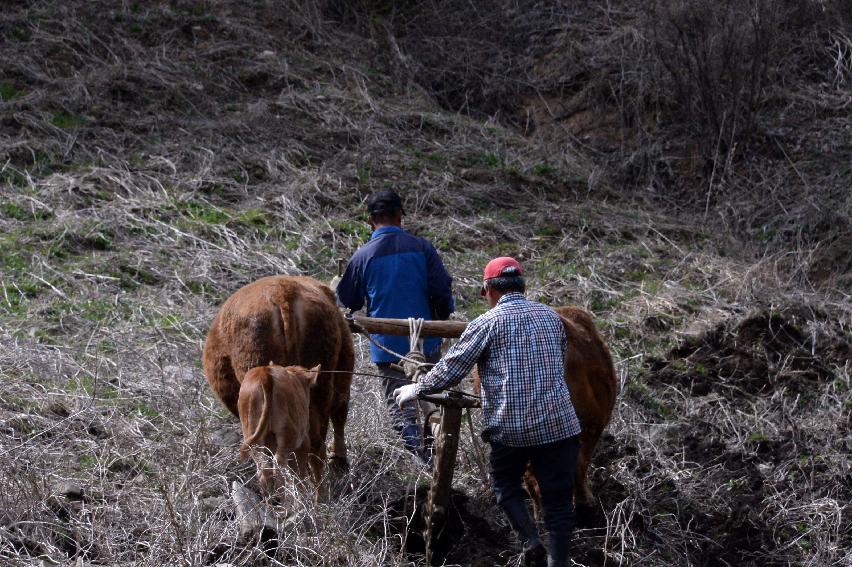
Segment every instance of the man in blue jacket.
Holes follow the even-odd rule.
[[[361,309],[366,303],[368,316],[384,318],[422,318],[426,320],[446,320],[454,310],[450,277],[433,245],[426,239],[409,234],[400,227],[404,213],[400,196],[394,191],[387,190],[371,195],[368,201],[369,222],[373,231],[370,241],[357,250],[351,259],[336,289],[339,304],[353,311]],[[397,406],[393,397],[393,390],[409,382],[406,376],[390,367],[391,363],[398,363],[400,359],[371,344],[371,358],[382,375],[386,404],[395,430],[402,435],[406,448],[428,462],[422,443],[421,427],[418,423],[416,401]],[[390,351],[404,355],[409,351],[409,337],[376,334],[371,337]],[[429,362],[436,362],[440,357],[441,339],[429,338],[424,341],[424,354]]]

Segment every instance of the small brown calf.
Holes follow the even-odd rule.
[[[211,324],[203,350],[204,372],[213,392],[232,413],[239,416],[238,403],[241,383],[249,369],[271,363],[281,366],[299,365],[305,368],[320,364],[322,368],[311,392],[309,413],[310,463],[316,477],[320,476],[324,468],[326,456],[325,442],[330,422],[334,432],[332,448],[333,459],[339,464],[346,466],[347,459],[344,430],[347,417],[354,358],[352,334],[337,306],[334,294],[327,286],[315,279],[303,276],[270,276],[258,280],[239,289],[225,301]]]
[[[250,453],[257,465],[261,485],[269,494],[274,493],[277,486],[272,455],[281,467],[286,463],[300,478],[308,477],[308,453],[310,448],[309,421],[310,392],[315,383],[320,370],[320,365],[308,370],[300,366],[285,367],[270,365],[265,367],[256,367],[247,372],[240,387],[238,405],[244,440],[240,448],[240,457],[243,461]],[[322,479],[315,478],[316,483]]]

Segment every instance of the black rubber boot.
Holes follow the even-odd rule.
[[[548,558],[547,567],[568,567],[572,564],[570,558],[572,546],[571,532],[551,532],[549,535],[548,550]]]
[[[500,504],[500,505],[507,517],[512,528],[516,533],[523,546],[524,550],[525,565],[528,567],[539,565],[544,566],[543,562],[545,551],[536,527],[531,517],[525,501],[520,499],[515,499]]]
[[[547,567],[548,558],[547,553],[543,544],[539,543],[538,545],[529,549],[525,549],[524,554],[524,561],[523,565],[526,567]]]

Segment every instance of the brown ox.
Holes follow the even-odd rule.
[[[572,402],[581,425],[580,443],[574,492],[577,505],[581,507],[591,507],[594,503],[594,496],[588,482],[588,468],[597,445],[604,429],[609,422],[618,390],[614,366],[609,350],[588,312],[576,307],[560,307],[555,309],[562,319],[566,332],[568,345],[565,363],[565,380],[570,392]],[[526,475],[527,487],[536,504],[541,504],[538,486],[529,470]],[[478,394],[480,389],[479,376],[474,372],[474,391]]]
[[[244,286],[227,299],[212,322],[203,351],[203,365],[206,377],[213,391],[226,407],[237,416],[240,385],[249,369],[270,363],[281,366],[298,365],[304,367],[320,365],[322,369],[311,392],[310,403],[309,430],[311,465],[317,478],[322,474],[326,456],[325,441],[330,420],[334,431],[332,450],[333,459],[343,466],[347,462],[344,429],[347,418],[354,353],[351,332],[336,305],[335,297],[329,288],[313,278],[300,276],[269,276]]]
[[[309,407],[311,395],[310,390],[314,386],[321,367],[318,365],[309,370],[299,366],[285,367],[271,365],[264,367],[256,367],[246,372],[239,391],[238,406],[244,439],[239,452],[242,461],[250,452],[257,466],[261,485],[271,494],[276,489],[275,468],[270,455],[274,455],[280,467],[285,463],[302,478],[307,477],[309,444]],[[322,479],[314,478],[318,482]]]

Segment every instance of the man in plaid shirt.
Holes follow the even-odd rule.
[[[500,257],[489,262],[484,271],[483,293],[492,309],[470,322],[458,341],[419,383],[403,386],[395,391],[396,402],[401,404],[416,398],[420,393],[431,393],[457,385],[477,365],[481,380],[484,426],[481,437],[491,445],[490,470],[497,501],[524,545],[526,565],[542,564],[546,554],[548,566],[567,566],[572,531],[574,527],[573,492],[580,427],[564,377],[566,334],[559,315],[547,306],[524,298],[525,282],[520,264],[512,258]],[[526,505],[522,479],[528,463],[533,467],[541,492],[545,526],[550,534],[547,554]]]

